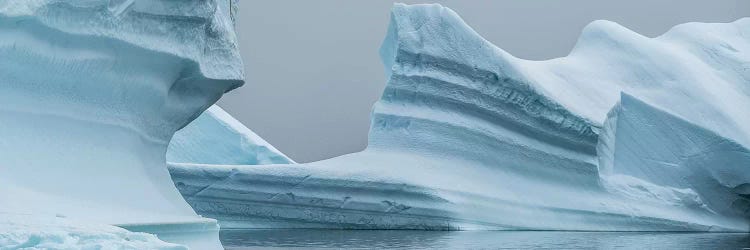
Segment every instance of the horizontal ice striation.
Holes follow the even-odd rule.
[[[523,180],[523,176],[469,167],[473,163],[447,159],[437,160],[414,155],[366,150],[362,152],[313,163],[297,165],[209,165],[178,163],[169,163],[170,171],[177,187],[197,212],[207,217],[219,219],[222,228],[303,228],[457,230],[487,229],[500,230],[545,230],[704,231],[735,231],[746,230],[747,224],[740,220],[718,216],[708,211],[698,196],[690,190],[662,187],[634,178],[605,179],[601,187],[576,188],[542,180]]]
[[[242,166],[169,163],[171,173],[177,187],[197,212],[203,216],[220,219],[222,228],[301,228],[372,229],[415,229],[442,230],[455,228],[451,224],[452,216],[439,207],[447,202],[426,189],[405,184],[354,178],[336,178],[337,173],[325,171],[312,171],[307,167],[291,165]]]
[[[181,163],[216,164],[249,165],[274,164],[287,164],[295,162],[286,156],[231,116],[218,106],[214,105],[185,127],[176,132],[170,142],[166,157],[168,162]]]
[[[745,220],[750,217],[750,200],[746,193],[740,191],[741,187],[750,185],[750,150],[729,139],[722,137],[711,131],[649,105],[627,94],[623,94],[621,100],[609,113],[604,131],[613,131],[602,133],[598,149],[601,161],[602,179],[621,176],[631,176],[661,186],[694,191],[712,212]]]
[[[529,61],[516,58],[481,38],[451,10],[438,5],[397,5],[393,8],[390,28],[380,51],[389,81],[381,99],[374,106],[367,150],[313,163],[297,165],[245,166],[190,164],[171,164],[170,170],[179,190],[199,213],[219,220],[222,226],[246,228],[284,228],[451,229],[677,231],[748,231],[750,225],[735,214],[719,213],[707,187],[676,185],[631,175],[600,173],[618,153],[597,155],[597,146],[613,144],[611,138],[629,138],[628,132],[613,128],[614,121],[605,115],[619,101],[622,90],[649,104],[649,108],[676,115],[699,130],[674,121],[680,130],[662,138],[686,136],[697,131],[712,131],[712,138],[726,138],[745,148],[748,144],[750,93],[747,83],[750,78],[750,40],[743,32],[750,27],[750,18],[726,24],[684,24],[657,38],[646,38],[608,21],[596,21],[587,27],[570,56],[546,61]],[[711,187],[723,194],[731,192],[745,198],[750,192],[750,185]],[[700,166],[688,167],[703,170],[725,161],[712,156]],[[741,167],[726,167],[720,171],[742,171]],[[642,129],[669,132],[668,127]],[[716,153],[741,157],[741,153]],[[733,148],[716,148],[723,152]],[[703,181],[722,178],[706,177]],[[726,199],[717,206],[726,206]]]
[[[568,181],[582,184],[595,183],[596,167],[593,160],[596,140],[596,128],[591,122],[571,113],[555,102],[536,92],[529,81],[520,77],[511,57],[481,38],[453,12],[439,5],[425,6],[397,6],[393,8],[391,24],[380,52],[390,80],[381,99],[374,107],[368,148],[383,150],[405,150],[471,160],[492,167],[499,166],[508,171],[522,172],[536,176],[543,175],[552,181]]]
[[[220,249],[216,221],[200,217],[188,206],[172,184],[165,166],[165,153],[172,134],[198,116],[224,93],[243,84],[243,68],[228,10],[222,10],[218,1],[175,1],[111,0],[71,1],[36,0],[32,1],[0,1],[0,139],[0,157],[3,161],[0,171],[0,218],[8,214],[58,215],[81,221],[121,226],[133,230],[140,229],[197,249]]]

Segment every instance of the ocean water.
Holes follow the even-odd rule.
[[[221,232],[221,241],[227,249],[284,248],[300,247],[305,248],[373,249],[393,248],[412,249],[750,249],[750,234],[738,233],[690,233],[638,232],[562,232],[540,231],[412,231],[390,230],[323,230],[301,229],[299,230],[227,230]]]

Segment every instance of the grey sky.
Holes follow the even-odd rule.
[[[354,1],[342,0],[308,1],[275,0],[271,1],[241,1],[236,25],[246,72],[246,85],[227,94],[219,102],[220,106],[287,155],[299,162],[315,161],[361,150],[366,146],[370,108],[379,97],[386,83],[378,52],[389,21],[390,1]],[[657,36],[676,24],[693,21],[708,22],[726,22],[750,15],[750,0],[705,1],[663,0],[633,0],[623,1],[589,0],[487,1],[447,0],[437,2],[453,9],[471,26],[489,41],[516,56],[527,59],[544,59],[565,56],[573,46],[582,28],[591,21],[599,19],[611,20],[647,36]],[[430,1],[402,1],[406,3],[421,3]]]

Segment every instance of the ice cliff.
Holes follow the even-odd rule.
[[[268,228],[473,229],[747,231],[750,187],[748,146],[750,142],[750,70],[750,19],[741,19],[731,23],[690,23],[677,26],[659,37],[648,38],[608,21],[595,21],[586,27],[573,51],[565,57],[543,61],[530,61],[517,58],[489,43],[465,24],[456,13],[439,5],[394,5],[390,26],[381,50],[388,82],[381,99],[374,106],[367,150],[309,164],[247,166],[172,163],[169,168],[177,187],[199,214],[218,219],[225,228]]]
[[[750,186],[750,150],[736,142],[667,112],[653,107],[627,94],[623,94],[620,101],[609,113],[598,147],[601,174],[606,181],[626,176],[639,179],[657,185],[695,192],[688,197],[676,197],[681,199],[690,198],[683,205],[699,205],[713,213],[736,216],[738,221],[745,217],[750,217],[750,201],[746,187]]]
[[[21,214],[49,218],[64,218],[94,225],[115,225],[130,230],[157,234],[161,240],[185,245],[194,249],[220,249],[216,220],[201,217],[190,208],[173,185],[165,165],[165,153],[172,134],[197,117],[224,93],[243,84],[243,67],[238,51],[227,2],[222,1],[102,0],[78,1],[35,0],[31,1],[0,1],[0,139],[0,220]],[[0,235],[7,236],[15,228],[0,224]],[[33,239],[35,234],[25,234]]]

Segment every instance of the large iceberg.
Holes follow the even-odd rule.
[[[66,218],[85,224],[119,226],[128,230],[157,234],[161,240],[182,244],[195,249],[220,249],[217,221],[197,215],[184,200],[171,182],[165,163],[165,152],[173,133],[197,117],[224,93],[243,84],[243,66],[238,52],[228,1],[108,0],[71,1],[53,0],[0,1],[0,142],[0,220],[21,214],[42,218]],[[0,225],[0,235],[4,235],[14,228]]]
[[[249,166],[172,163],[169,169],[178,188],[198,213],[219,220],[223,228],[477,229],[733,231],[748,231],[748,196],[750,192],[748,149],[750,142],[750,70],[750,36],[750,18],[728,23],[690,23],[677,26],[657,38],[647,38],[608,21],[595,21],[584,29],[578,43],[567,57],[537,62],[516,58],[483,39],[450,10],[439,5],[395,5],[392,11],[390,28],[380,52],[389,81],[381,99],[374,105],[368,147],[361,152],[307,164]]]

